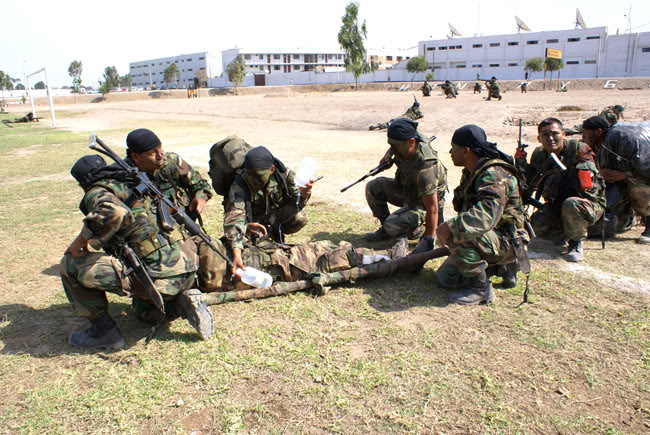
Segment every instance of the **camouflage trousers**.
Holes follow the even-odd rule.
[[[632,209],[640,216],[650,216],[650,179],[635,178],[628,181],[628,188],[627,192],[630,199]]]
[[[603,207],[598,204],[583,198],[577,197],[570,197],[560,203],[559,201],[545,202],[542,210],[534,212],[530,220],[537,237],[544,239],[558,240],[565,237],[571,240],[578,241],[584,240],[587,236],[587,230],[589,226],[594,224],[603,214]]]
[[[500,91],[500,89],[489,89],[488,92],[488,96],[487,100],[491,100],[491,98],[502,98]]]
[[[293,234],[299,231],[307,225],[308,219],[306,212],[304,209],[296,213],[297,207],[293,204],[287,205],[280,208],[273,214],[273,218],[277,220],[281,225],[282,234]]]
[[[270,274],[275,282],[291,282],[306,279],[313,273],[331,273],[349,269],[363,264],[364,256],[383,255],[391,258],[391,253],[387,251],[379,251],[363,248],[354,248],[349,242],[341,241],[338,245],[326,240],[296,245],[283,245],[272,242],[261,241],[257,246],[246,246],[242,252],[242,260],[245,266],[262,270]],[[198,273],[200,289],[205,292],[224,291],[247,288],[241,281],[231,282],[230,272],[224,260],[204,243],[200,242],[196,244],[199,248],[200,266]]]
[[[107,292],[123,296],[131,296],[138,298],[136,284],[126,273],[127,267],[118,259],[108,254],[96,252],[91,252],[82,257],[74,257],[69,254],[64,255],[60,264],[60,273],[65,293],[76,314],[89,319],[97,319],[108,310]],[[180,293],[193,287],[196,272],[190,272],[165,278],[154,279],[154,284],[166,302],[174,299]],[[149,301],[141,300],[152,309],[153,304]]]
[[[508,264],[517,260],[512,245],[511,237],[507,232],[496,229],[489,231],[474,241],[458,244],[450,242],[449,247],[451,254],[439,268],[437,272],[437,278],[440,285],[446,288],[459,288],[465,279],[475,277],[482,273],[488,266]],[[517,230],[517,234],[527,243],[529,238],[524,230]]]
[[[382,177],[377,177],[366,184],[365,193],[367,202],[374,216],[383,221],[383,228],[390,236],[394,237],[407,236],[411,239],[417,239],[421,238],[425,230],[425,221],[426,211],[420,207],[412,208],[405,205],[406,199],[403,194],[402,187],[396,182],[394,178]],[[438,194],[438,224],[444,222],[443,212],[444,208],[444,192]],[[391,214],[387,204],[389,203],[400,208]]]

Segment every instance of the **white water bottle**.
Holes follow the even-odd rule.
[[[239,268],[236,269],[236,274],[240,277],[243,282],[249,285],[259,288],[269,287],[273,284],[273,280],[270,274],[251,267],[246,267],[246,271]]]
[[[313,177],[316,170],[317,164],[316,159],[309,157],[305,157],[299,166],[296,173],[295,180],[295,184],[299,187],[303,187],[310,182]]]

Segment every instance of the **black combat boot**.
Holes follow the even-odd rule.
[[[579,241],[569,240],[569,245],[568,252],[565,259],[570,262],[579,262],[583,260],[583,255],[582,242],[580,239]]]
[[[209,308],[205,303],[202,292],[197,289],[191,289],[183,292],[176,298],[170,306],[172,313],[178,315],[189,322],[193,328],[195,328],[202,340],[207,340],[213,335],[214,331],[213,316]]]
[[[493,289],[489,280],[487,279],[485,271],[482,271],[480,275],[467,279],[463,288],[458,291],[449,294],[449,301],[452,303],[464,305],[474,305],[484,303],[489,304],[495,299],[495,295]]]
[[[637,243],[642,244],[650,244],[650,219],[649,215],[644,217],[645,223],[645,229],[642,233],[640,237],[637,241]]]
[[[69,344],[84,349],[94,349],[96,348],[118,350],[124,345],[124,339],[118,327],[108,313],[104,313],[102,316],[96,319],[90,319],[91,327],[83,331],[76,331],[71,333],[68,340]]]
[[[388,240],[392,238],[385,230],[383,227],[383,223],[388,217],[379,218],[381,225],[379,229],[374,232],[365,233],[362,238],[366,241],[375,242]]]
[[[518,266],[516,261],[505,265],[505,272],[502,283],[502,287],[506,289],[514,288],[517,284],[517,274]]]
[[[605,239],[611,239],[616,237],[618,224],[618,218],[615,213],[605,213],[603,220],[604,230],[603,228]]]

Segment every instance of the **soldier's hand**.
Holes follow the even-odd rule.
[[[85,239],[80,233],[66,250],[65,254],[69,253],[71,255],[76,258],[84,256],[88,254],[88,243],[86,239]]]
[[[389,169],[392,165],[393,161],[392,162],[393,154],[392,147],[391,147],[382,158],[379,163],[379,165],[388,165],[387,169],[388,167]]]
[[[259,223],[252,222],[247,224],[247,234],[253,234],[257,236],[258,237],[263,237],[267,235],[267,230],[265,226]]]
[[[520,160],[522,159],[525,161],[527,159],[527,155],[526,151],[520,148],[517,148],[517,150],[515,153],[514,157],[516,160]]]
[[[243,264],[243,262],[241,256],[241,250],[237,248],[233,248],[233,260],[232,262],[233,264],[231,272],[232,274],[232,280],[235,281],[239,280],[241,278],[236,272],[237,269],[246,270],[246,268]]]
[[[302,198],[309,198],[312,190],[313,184],[312,180],[311,180],[304,186],[299,188],[300,192]]]
[[[432,236],[426,235],[422,237],[422,238],[416,247],[411,254],[417,254],[430,251],[434,249],[435,241],[435,240]]]
[[[606,182],[611,183],[617,182],[625,179],[627,177],[626,176],[625,172],[611,169],[602,169],[601,168],[600,173],[605,180]]]
[[[446,221],[445,222],[437,227],[436,234],[441,243],[442,244],[446,246],[452,238],[452,233],[450,228]]]
[[[206,204],[207,201],[203,198],[197,197],[195,197],[190,204],[189,209],[190,213],[196,211],[198,215],[199,214],[202,214],[205,208]]]

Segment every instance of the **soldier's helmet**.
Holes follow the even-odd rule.
[[[615,108],[613,109],[619,113],[622,113],[624,111],[624,107],[620,105],[616,105],[612,108]]]

